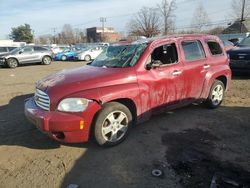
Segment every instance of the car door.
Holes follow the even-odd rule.
[[[183,100],[182,102],[186,103],[190,103],[198,99],[199,99],[200,95],[201,95],[205,79],[206,74],[210,66],[208,63],[205,52],[203,47],[203,43],[199,40],[198,39],[196,40],[187,40],[181,41],[180,45],[182,50],[183,64],[184,62],[183,72],[184,82],[185,88],[183,94]]]
[[[46,51],[48,51],[46,48],[38,46],[34,46],[34,49],[32,62],[38,62],[42,61],[43,56],[44,56]]]
[[[182,62],[178,58],[178,52],[175,43],[166,43],[162,45],[155,48],[150,56],[147,61],[146,66],[155,64],[159,64],[158,65],[145,71],[142,75],[138,75],[138,79],[139,87],[142,93],[144,89],[147,93],[143,94],[142,103],[142,109],[148,109],[151,110],[152,108],[154,113],[160,112],[169,108],[177,107],[181,103],[179,103],[182,98],[182,95],[184,87],[183,80],[184,80],[183,73],[183,66]]]
[[[93,48],[92,50],[91,48],[90,54],[92,59],[94,59],[99,55],[100,51],[98,48]]]
[[[31,46],[27,46],[23,48],[22,49],[17,56],[17,57],[19,61],[19,63],[30,63],[35,61],[33,61],[35,57],[34,51],[34,48]]]

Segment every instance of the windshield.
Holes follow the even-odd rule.
[[[248,37],[244,39],[238,44],[236,45],[238,46],[250,46],[250,37]]]
[[[145,44],[141,44],[121,45],[115,45],[104,48],[103,52],[91,63],[91,66],[102,67],[120,68],[125,67],[130,67],[135,65],[147,46],[147,44],[143,43]]]
[[[16,48],[9,52],[12,54],[16,54],[20,52],[19,51],[23,50],[21,49],[23,48],[20,47]]]

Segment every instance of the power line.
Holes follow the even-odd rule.
[[[240,24],[240,33],[242,33],[243,25],[244,18],[245,4],[245,0],[243,0],[242,7],[241,17]]]

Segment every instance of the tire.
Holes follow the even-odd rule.
[[[122,142],[127,136],[129,132],[129,130],[132,124],[132,115],[130,111],[127,107],[120,103],[115,102],[112,102],[105,104],[98,114],[95,120],[94,125],[94,136],[97,143],[101,146],[113,146],[118,144]]]
[[[84,58],[85,61],[90,61],[91,60],[91,56],[90,55],[86,55]]]
[[[48,56],[44,56],[42,59],[42,64],[45,65],[50,65],[52,61],[52,59]]]
[[[67,56],[63,55],[61,58],[62,61],[66,61],[67,60]]]
[[[223,100],[225,90],[225,86],[224,86],[223,82],[222,82],[219,80],[215,80],[210,90],[209,95],[205,103],[206,106],[211,109],[214,109],[220,106]]]
[[[19,63],[18,63],[17,59],[13,58],[9,58],[8,60],[7,58],[7,66],[10,68],[16,68],[17,67]]]

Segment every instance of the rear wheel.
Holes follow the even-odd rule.
[[[205,103],[208,108],[212,108],[212,109],[216,108],[220,106],[222,102],[224,97],[225,87],[223,83],[219,80],[215,80],[210,90],[210,92],[208,97]]]
[[[44,58],[43,56],[42,63],[43,65],[47,65],[51,64],[52,60],[49,56],[45,56]]]
[[[104,105],[104,106],[101,110],[97,116],[95,123],[94,132],[95,138],[98,144],[102,146],[104,145],[107,146],[111,146],[116,145],[122,142],[126,137],[129,131],[129,129],[132,123],[132,115],[129,109],[125,106],[119,103],[115,102],[111,102]]]
[[[91,60],[91,56],[90,55],[86,55],[84,58],[85,61],[90,61]]]
[[[7,61],[7,64],[9,68],[16,68],[18,65],[18,61],[17,60],[13,58],[9,58]]]
[[[67,60],[67,56],[64,55],[61,57],[62,61],[66,61]]]

